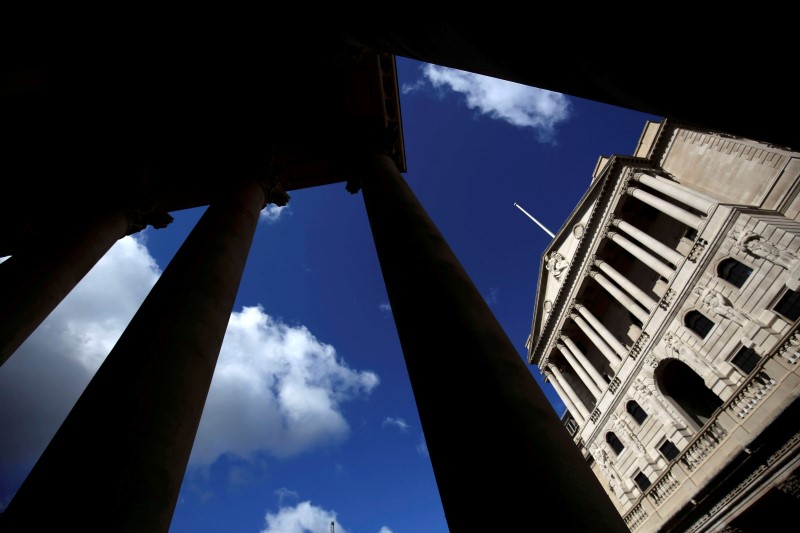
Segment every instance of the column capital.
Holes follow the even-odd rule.
[[[265,176],[257,180],[264,191],[265,197],[265,202],[264,207],[269,204],[274,204],[280,207],[287,205],[290,199],[290,195],[284,191],[284,173],[276,167],[268,169]]]
[[[128,228],[125,235],[131,235],[143,230],[150,224],[157,229],[161,229],[167,227],[174,219],[167,211],[151,202],[143,202],[123,208],[123,212],[128,222]]]

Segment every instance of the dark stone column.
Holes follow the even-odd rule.
[[[162,275],[0,519],[3,531],[51,531],[64,528],[77,531],[168,532],[175,506],[226,328],[266,194],[255,180],[233,185],[231,193],[212,203]]]
[[[120,209],[110,209],[91,217],[68,221],[64,228],[53,228],[53,234],[39,240],[0,264],[0,366],[6,361],[111,247],[118,240],[126,235],[129,229],[128,216]]]
[[[629,531],[523,361],[450,248],[403,179],[392,160],[385,156],[374,156],[359,173],[366,208],[392,310],[448,524],[453,533],[476,531],[529,531],[550,529],[562,531]]]
[[[121,208],[112,206],[93,213],[75,216],[71,215],[64,228],[54,228],[52,233],[40,237],[0,265],[0,366],[4,363],[85,276],[120,238],[144,229],[149,223],[157,228],[164,228],[173,220],[170,215],[156,208]]]

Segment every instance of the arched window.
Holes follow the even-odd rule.
[[[691,311],[685,316],[684,321],[685,326],[687,327],[702,338],[705,338],[714,325],[714,322],[698,311],[695,310]]]
[[[627,403],[626,409],[628,413],[631,414],[638,424],[641,425],[647,417],[647,414],[636,401],[632,400]]]
[[[738,288],[741,288],[752,273],[753,269],[733,258],[727,258],[719,263],[717,267],[717,275],[724,280],[732,284]]]
[[[622,443],[618,438],[613,432],[606,433],[606,441],[611,447],[614,451],[616,455],[620,455],[624,449],[624,445]]]

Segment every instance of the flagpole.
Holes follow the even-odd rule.
[[[514,203],[514,206],[518,208],[520,210],[539,226],[542,229],[552,238],[554,238],[555,237],[553,233],[549,230],[541,223],[516,203]]]

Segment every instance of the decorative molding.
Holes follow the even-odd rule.
[[[615,376],[610,383],[608,387],[608,389],[612,394],[616,393],[621,383],[619,377]]]
[[[678,293],[672,288],[668,288],[666,292],[659,302],[659,307],[664,310],[667,310],[674,300]]]
[[[636,360],[641,353],[644,346],[650,338],[649,334],[642,332],[634,343],[630,349],[628,354],[631,359]]]
[[[596,423],[599,418],[601,414],[601,412],[599,408],[595,408],[591,414],[590,416],[590,420],[594,423]]]
[[[687,255],[687,259],[692,262],[697,262],[699,258],[703,253],[708,243],[705,239],[698,238],[695,242],[692,248]]]

